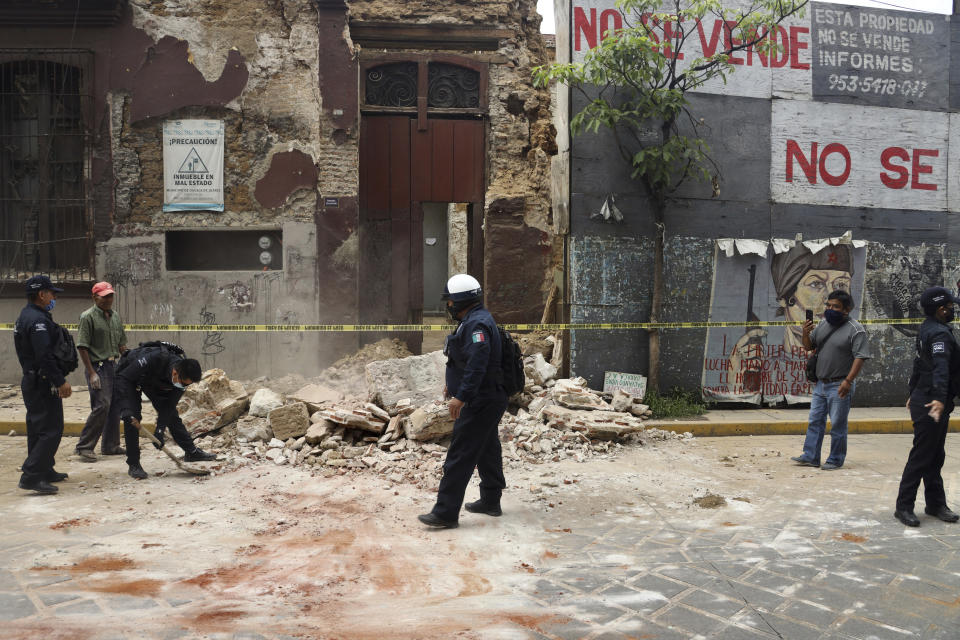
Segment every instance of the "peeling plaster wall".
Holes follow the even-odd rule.
[[[110,28],[0,30],[6,47],[40,48],[69,37],[72,46],[94,51],[93,121],[95,278],[113,281],[118,293],[117,308],[127,323],[196,324],[352,323],[357,321],[359,136],[358,49],[351,40],[348,20],[485,26],[510,32],[490,58],[485,212],[485,276],[490,305],[502,320],[537,320],[563,248],[554,235],[548,175],[552,155],[556,152],[549,91],[532,87],[531,69],[547,59],[533,0],[495,0],[466,3],[309,0],[130,0],[124,20]],[[334,334],[185,332],[181,334],[130,333],[131,342],[161,338],[180,342],[206,366],[224,367],[235,379],[298,372],[311,375],[358,345],[358,335]],[[225,129],[224,212],[163,212],[162,126],[165,119],[222,119]],[[282,229],[284,269],[269,271],[167,271],[165,231]],[[82,295],[60,301],[57,319],[71,323],[90,302]],[[14,319],[23,302],[9,293],[0,299],[6,317]],[[20,377],[14,358],[8,357],[0,368],[0,377],[11,383]]]

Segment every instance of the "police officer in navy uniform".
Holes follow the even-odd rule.
[[[197,448],[177,411],[177,405],[187,386],[201,379],[202,371],[198,360],[185,358],[178,346],[157,343],[145,344],[125,352],[116,370],[113,400],[119,406],[119,414],[124,424],[124,435],[127,455],[128,475],[138,480],[148,478],[140,463],[139,424],[141,418],[141,393],[147,396],[157,413],[157,425],[156,436],[162,443],[164,439],[163,430],[168,428],[174,440],[185,452],[184,460],[190,462],[216,460],[216,455]]]
[[[501,343],[498,328],[492,316],[482,305],[482,290],[478,281],[467,274],[457,274],[449,279],[443,297],[446,301],[448,313],[459,323],[455,332],[447,337],[444,351],[447,356],[445,396],[449,397],[449,412],[454,421],[453,435],[446,457],[436,503],[431,512],[418,516],[420,521],[432,527],[453,528],[458,526],[459,513],[467,486],[475,467],[480,477],[480,500],[463,505],[467,511],[495,516],[501,516],[500,498],[505,485],[498,425],[507,405],[507,395],[502,384],[501,361]]]
[[[921,294],[920,304],[927,316],[916,337],[916,353],[912,374],[909,382],[910,396],[908,402],[914,429],[913,445],[903,472],[896,503],[895,517],[907,526],[916,527],[921,524],[914,512],[914,506],[921,479],[924,485],[926,513],[946,522],[957,522],[960,517],[947,506],[941,470],[945,459],[944,446],[955,395],[960,387],[960,347],[949,326],[955,315],[955,303],[960,301],[943,287],[930,287]]]
[[[22,474],[18,484],[19,488],[43,494],[57,494],[58,488],[52,484],[66,479],[68,474],[56,472],[54,468],[55,458],[64,430],[62,399],[71,396],[72,390],[54,355],[54,348],[61,338],[60,328],[54,321],[50,312],[55,307],[56,294],[64,290],[54,286],[48,276],[36,275],[26,281],[26,293],[28,302],[17,319],[14,330],[15,349],[23,372],[21,388],[26,411],[27,446],[28,454],[22,466]]]

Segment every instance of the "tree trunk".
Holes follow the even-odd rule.
[[[651,302],[650,323],[661,322],[661,317],[664,283],[664,245],[665,241],[664,210],[664,203],[657,203],[655,214],[656,227],[654,236],[655,243],[653,289]],[[660,336],[660,329],[650,329],[648,335],[648,350],[649,354],[648,367],[648,388],[659,392]]]

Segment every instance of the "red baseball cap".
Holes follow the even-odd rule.
[[[103,281],[95,284],[92,288],[92,294],[100,296],[104,296],[115,293],[110,283]]]

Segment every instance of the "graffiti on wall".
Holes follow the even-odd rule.
[[[942,245],[903,246],[898,245],[872,246],[867,261],[866,291],[864,305],[871,317],[886,319],[919,319],[925,317],[918,303],[923,290],[929,287],[942,285],[952,288],[950,274],[946,273],[944,249]],[[918,325],[914,324],[892,325],[896,331],[911,337],[916,336]]]
[[[821,321],[828,293],[840,289],[851,292],[856,302],[852,317],[859,318],[865,272],[866,250],[862,243],[853,244],[818,241],[804,243],[751,241],[748,252],[716,250],[709,321],[784,321],[792,323],[786,326],[713,328],[708,330],[702,381],[702,395],[708,400],[759,404],[808,402],[813,389],[805,376],[806,351],[802,343],[802,325],[809,309],[817,323]]]

